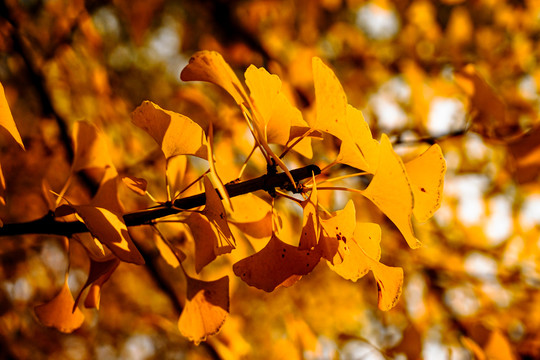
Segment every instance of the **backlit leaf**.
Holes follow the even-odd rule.
[[[191,155],[206,159],[208,158],[204,131],[198,124],[186,116],[164,109],[149,101],[144,101],[141,105],[134,110],[132,114],[132,119],[133,123],[148,133],[160,146],[164,154],[167,159],[179,155]]]
[[[19,132],[17,128],[7,101],[3,85],[0,82],[0,126],[4,128],[13,138],[19,145],[23,150],[26,150],[23,143]]]
[[[337,211],[334,215],[327,219],[322,219],[321,222],[322,229],[318,247],[321,249],[323,258],[324,258],[334,265],[342,262],[345,256],[347,241],[352,238],[356,225],[356,213],[353,201],[349,200],[344,209]]]
[[[247,95],[242,85],[233,71],[220,54],[214,51],[199,51],[190,58],[189,63],[182,71],[180,77],[184,81],[206,81],[217,85],[223,88],[233,97],[237,104],[246,103]]]
[[[227,215],[220,199],[209,178],[205,175],[204,180],[206,203],[203,213],[216,228],[218,235],[218,242],[216,248],[216,255],[230,252],[234,248],[235,240],[229,228],[227,220]]]
[[[178,322],[178,327],[183,336],[197,344],[205,340],[209,336],[216,334],[221,328],[226,318],[229,311],[229,280],[228,275],[215,281],[202,281],[186,276],[187,282],[187,298]]]
[[[367,257],[377,261],[380,259],[380,246],[381,230],[379,224],[369,223],[358,223],[354,231],[354,235],[345,242],[345,248],[343,252],[343,262],[333,265],[329,263],[330,268],[345,279],[355,281],[362,277],[372,268],[372,264]]]
[[[102,132],[94,125],[85,121],[79,121],[74,124],[73,130],[74,158],[72,168],[75,172],[85,169],[94,168],[102,168],[113,167],[105,138]]]
[[[370,173],[375,173],[379,163],[379,143],[372,138],[371,130],[365,120],[361,111],[348,104],[345,118],[347,129],[342,136],[342,142],[338,156],[337,161]]]
[[[133,177],[134,176],[125,176],[121,178],[123,179],[122,180],[127,187],[134,192],[139,195],[144,196],[146,193],[147,186],[147,182],[145,179]]]
[[[262,123],[257,124],[261,129],[265,129],[274,112],[276,100],[281,90],[281,81],[277,75],[270,74],[263,68],[258,68],[252,65],[245,71],[245,82],[249,89],[252,102],[259,116],[255,117],[257,119],[261,119]],[[284,130],[287,132],[286,136],[288,141],[288,127]]]
[[[444,181],[444,177],[446,172],[446,164],[440,146],[436,144],[430,147],[423,153],[405,164],[405,168],[413,191],[414,201],[413,213],[416,219],[421,222],[427,221],[441,205]]]
[[[345,119],[347,104],[347,99],[341,84],[332,70],[328,66],[324,64],[320,58],[314,57],[312,61],[313,78],[314,82],[316,102],[316,115],[315,122],[311,126],[316,129],[321,130],[342,139],[347,127]]]
[[[418,239],[414,235],[411,221],[413,209],[413,196],[410,184],[401,158],[395,153],[387,136],[383,134],[381,139],[380,148],[380,162],[378,168],[369,185],[362,193],[366,197],[372,201],[398,228],[411,248],[417,248],[421,245]]]
[[[270,292],[280,286],[290,286],[295,283],[298,279],[312,271],[319,261],[322,253],[318,249],[308,250],[302,250],[297,247],[287,244],[282,241],[274,234],[271,238],[266,246],[260,251],[250,256],[239,261],[233,265],[233,270],[236,275],[249,285],[265,291]]]
[[[378,293],[378,308],[384,311],[388,311],[396,305],[402,292],[403,280],[403,269],[398,267],[389,267],[373,259],[371,269],[377,283]]]
[[[84,316],[80,309],[76,307],[73,312],[75,302],[68,285],[67,274],[65,280],[65,281],[59,293],[52,299],[46,303],[35,307],[35,312],[39,320],[43,325],[56,328],[58,330],[65,333],[70,333],[79,328],[80,328],[84,321]]]
[[[87,205],[71,205],[81,217],[91,233],[95,237],[109,248],[117,257],[123,261],[133,263],[140,265],[144,264],[144,260],[130,237],[126,226],[121,215],[104,208]]]
[[[299,242],[299,249],[306,250],[315,248],[319,241],[320,227],[318,211],[318,204],[316,183],[313,181],[313,187],[309,197],[301,203],[303,211],[302,229]]]
[[[99,290],[101,286],[112,274],[116,269],[121,262],[116,258],[113,259],[101,262],[90,259],[90,268],[88,278],[86,282],[81,289],[75,301],[74,305],[74,309],[76,307],[83,292],[88,286],[92,286],[96,285],[98,287],[92,291],[92,295],[93,299],[89,301],[87,295],[87,301],[95,306],[87,306],[85,307],[99,308]]]

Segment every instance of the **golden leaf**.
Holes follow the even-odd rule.
[[[144,196],[146,193],[147,186],[147,182],[145,179],[133,177],[134,176],[125,176],[121,178],[123,179],[122,180],[127,187],[134,192],[139,195]]]
[[[381,139],[380,148],[380,162],[376,172],[368,187],[361,193],[373,202],[398,228],[411,248],[418,248],[421,244],[414,234],[411,221],[413,209],[413,195],[404,165],[400,157],[395,153],[387,136],[383,134]]]
[[[99,290],[103,284],[107,281],[121,262],[116,258],[101,262],[90,259],[90,268],[88,278],[86,282],[81,289],[75,301],[73,309],[75,309],[84,290],[89,286],[97,287],[92,292],[87,295],[87,299],[84,305],[88,308],[95,308],[99,309],[99,302],[100,294]],[[93,305],[91,306],[86,305],[87,303]],[[90,295],[91,300],[88,299]]]
[[[384,311],[388,311],[396,305],[402,292],[403,280],[403,269],[398,267],[389,267],[375,260],[372,261],[371,269],[377,283],[378,293],[378,308]]]
[[[317,190],[315,181],[313,181],[313,187],[309,197],[304,201],[301,204],[303,211],[302,229],[299,242],[299,249],[303,250],[307,250],[315,248],[319,242],[320,228],[318,209]]]
[[[91,168],[103,168],[114,167],[108,151],[106,141],[101,131],[94,125],[85,121],[79,121],[74,124],[73,130],[74,158],[72,168],[73,172]]]
[[[7,101],[3,85],[0,82],[0,126],[4,128],[12,137],[19,145],[23,150],[26,150],[23,143],[19,132],[17,128]]]
[[[320,58],[314,57],[312,61],[313,77],[315,90],[316,104],[316,117],[314,123],[309,125],[313,128],[318,129],[333,135],[342,140],[347,127],[345,119],[347,104],[347,99],[342,86],[334,73],[328,66],[324,64]]]
[[[202,281],[186,276],[187,282],[187,299],[178,322],[178,327],[183,336],[197,344],[207,339],[207,337],[216,334],[220,330],[226,318],[229,311],[229,278],[226,276],[214,281]]]
[[[356,213],[354,204],[352,200],[349,200],[344,209],[338,211],[330,218],[321,220],[321,225],[323,230],[321,234],[318,247],[321,249],[322,257],[333,264],[338,264],[342,262],[344,258],[344,254],[347,241],[352,238],[356,225]]]
[[[444,182],[444,178],[446,171],[446,163],[439,145],[435,144],[430,147],[423,153],[405,164],[405,168],[413,191],[414,201],[413,213],[416,219],[421,222],[427,221],[441,205]]]
[[[160,146],[164,154],[167,159],[179,155],[191,155],[206,159],[208,158],[204,130],[195,122],[186,116],[164,109],[149,101],[143,101],[143,103],[132,112],[132,122],[137,126],[146,131]]]
[[[84,323],[84,316],[80,309],[74,306],[75,303],[67,282],[67,274],[65,280],[65,281],[59,293],[47,303],[36,306],[34,310],[39,320],[43,325],[56,328],[58,330],[65,333],[70,333],[79,328]]]
[[[220,54],[214,51],[199,51],[190,58],[189,63],[182,71],[180,77],[184,81],[204,81],[212,83],[221,87],[229,93],[233,97],[237,104],[241,104],[246,102],[247,95],[242,85],[233,71]]]

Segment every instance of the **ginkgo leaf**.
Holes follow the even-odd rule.
[[[147,185],[147,181],[144,179],[131,176],[125,176],[121,178],[123,179],[122,180],[127,187],[134,192],[139,195],[144,196],[146,193]]]
[[[313,57],[312,62],[313,78],[315,90],[316,105],[316,115],[314,123],[310,124],[313,128],[326,132],[335,136],[340,139],[342,139],[347,128],[345,121],[346,110],[347,106],[347,99],[342,86],[335,74],[319,57]]]
[[[83,233],[73,234],[72,238],[80,243],[85,249],[88,255],[92,260],[101,262],[111,260],[116,256],[102,243],[91,234],[87,232],[88,233]],[[70,206],[68,207],[74,212],[76,211]]]
[[[446,171],[446,163],[439,145],[435,144],[430,147],[423,153],[405,164],[405,168],[413,190],[414,202],[413,213],[416,219],[421,222],[427,221],[441,205],[444,178]]]
[[[226,319],[229,309],[229,278],[226,276],[214,281],[205,281],[199,280],[186,276],[187,282],[187,296],[186,301],[178,322],[178,327],[183,336],[197,344],[207,339],[207,337],[218,333]]]
[[[87,294],[84,304],[85,308],[94,308],[99,310],[100,301],[101,289],[104,283],[108,281],[108,280],[112,274],[116,269],[120,263],[118,260],[115,265],[114,263],[109,264],[111,265],[106,272],[102,273],[97,279],[93,281]]]
[[[85,121],[79,121],[74,124],[73,131],[74,157],[72,168],[73,172],[91,168],[102,168],[113,167],[105,138],[100,130],[94,125]]]
[[[242,85],[233,71],[220,54],[214,51],[199,51],[190,58],[189,63],[182,71],[180,75],[181,80],[186,81],[204,81],[212,83],[221,87],[229,93],[233,97],[237,104],[246,103],[247,95]]]
[[[384,311],[388,311],[396,305],[402,292],[403,280],[403,269],[399,267],[393,267],[387,266],[377,261],[372,261],[371,269],[377,283],[378,293],[378,308]]]
[[[205,175],[204,180],[206,203],[203,213],[215,227],[219,235],[216,250],[217,255],[230,252],[234,248],[235,240],[228,225],[226,213],[220,198],[217,192],[214,188],[209,178]],[[228,247],[231,249],[226,249]]]
[[[308,274],[318,263],[321,257],[321,253],[319,249],[307,250],[302,250],[297,247],[284,243],[274,233],[267,245],[260,251],[250,256],[239,261],[233,265],[233,270],[236,275],[249,285],[268,292],[272,292],[277,286],[290,286],[302,276]]]
[[[343,134],[339,153],[336,161],[373,174],[376,172],[379,161],[379,143],[373,139],[369,126],[365,120],[361,111],[348,104],[347,108],[345,120],[348,129]]]
[[[164,109],[149,101],[143,101],[143,103],[132,112],[132,122],[137,126],[146,131],[158,144],[167,159],[179,155],[191,155],[206,159],[208,158],[206,144],[206,139],[204,131],[198,124],[186,116]]]
[[[345,207],[341,210],[337,211],[334,215],[327,219],[321,219],[321,225],[323,230],[320,237],[318,248],[321,248],[322,256],[324,258],[334,265],[342,262],[345,256],[344,254],[347,241],[352,238],[356,225],[356,214],[354,204],[352,200],[349,200]]]
[[[316,183],[313,180],[313,187],[309,197],[300,203],[303,209],[302,229],[299,242],[299,249],[304,250],[312,249],[316,247],[319,241],[320,229],[320,225],[318,211],[318,204]]]
[[[144,264],[144,259],[129,236],[128,230],[121,215],[104,208],[90,205],[71,205],[81,217],[91,233],[95,237],[109,248],[117,257],[123,261],[140,265]]]
[[[3,85],[0,82],[0,126],[4,128],[12,137],[19,145],[23,150],[26,150],[23,143],[19,132],[17,128],[7,101]]]
[[[113,259],[101,262],[90,259],[90,268],[88,278],[86,282],[81,289],[78,294],[74,304],[73,309],[75,309],[84,290],[89,286],[91,286],[101,280],[101,284],[105,282],[111,276],[114,271],[118,266],[120,262],[117,258],[113,258]],[[98,297],[97,302],[93,301],[98,309],[99,306],[99,299]],[[99,296],[99,291],[96,295]],[[95,298],[96,294],[93,295]]]
[[[84,316],[78,307],[74,309],[74,300],[68,285],[67,274],[65,280],[65,281],[59,293],[47,303],[36,306],[34,310],[38,319],[43,325],[56,328],[58,330],[65,333],[70,333],[79,328],[80,328],[84,321]]]
[[[365,257],[369,257],[374,260],[379,261],[381,252],[380,247],[381,230],[379,225],[374,223],[358,223],[354,231],[354,235],[345,242],[345,248],[343,252],[343,262],[335,264],[328,263],[329,267],[338,274],[347,280],[356,281],[368,273],[373,264]]]
[[[259,114],[262,121],[262,123],[257,124],[261,129],[265,129],[275,109],[275,102],[281,90],[281,81],[277,75],[270,74],[266,69],[256,67],[252,65],[245,71],[245,82],[249,89],[252,102]],[[285,129],[287,140],[289,134],[290,122],[289,127]],[[255,119],[259,119],[258,115]]]
[[[407,174],[401,158],[395,153],[387,136],[384,133],[381,138],[380,149],[380,162],[376,172],[367,188],[361,193],[366,197],[372,201],[398,228],[411,248],[418,248],[421,244],[414,234],[411,221],[413,210],[413,195]]]

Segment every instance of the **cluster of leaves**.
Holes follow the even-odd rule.
[[[36,235],[2,237],[0,252],[0,356],[22,358],[69,357],[75,350],[82,357],[124,356],[138,343],[138,352],[165,358],[174,355],[231,358],[268,358],[353,357],[366,350],[392,357],[405,354],[408,358],[474,357],[539,358],[539,221],[537,214],[539,162],[538,150],[539,8],[537,1],[385,0],[301,0],[181,1],[157,0],[68,2],[7,1],[0,4],[0,79],[27,151],[3,141],[0,156],[6,183],[5,206],[0,207],[3,222],[26,224],[55,208],[59,197],[42,196],[42,179],[59,195],[68,177],[72,180],[63,197],[73,205],[90,204],[103,177],[103,170],[84,169],[72,174],[74,130],[93,131],[78,123],[82,118],[96,126],[107,155],[128,184],[144,177],[157,202],[146,196],[135,196],[121,183],[117,188],[126,211],[129,236],[145,261],[145,267],[122,261],[104,286],[99,313],[78,305],[85,318],[82,328],[68,335],[41,326],[35,321],[34,306],[50,300],[63,286],[69,259],[68,285],[75,298],[87,281],[90,265],[86,249],[76,240],[67,244],[60,236]],[[234,212],[224,203],[236,249],[225,255],[205,254],[216,258],[197,273],[195,241],[186,221],[193,212],[202,216],[203,207],[154,224],[166,241],[150,226],[130,226],[133,217],[178,212],[164,204],[186,188],[177,201],[205,191],[201,175],[209,169],[208,162],[195,156],[176,156],[166,162],[159,145],[136,125],[128,128],[130,113],[145,99],[190,118],[208,133],[209,121],[213,125],[215,169],[224,182],[255,178],[267,172],[267,157],[258,149],[243,166],[255,144],[241,109],[226,91],[196,82],[179,82],[179,72],[198,49],[218,50],[238,74],[253,64],[281,77],[281,90],[310,126],[315,123],[317,100],[313,85],[312,58],[316,55],[332,66],[347,93],[347,101],[362,112],[375,140],[386,134],[406,164],[436,142],[442,147],[448,166],[441,208],[428,223],[413,222],[414,232],[424,245],[411,252],[400,231],[360,191],[324,190],[325,185],[365,191],[373,174],[345,177],[355,171],[348,165],[336,164],[316,178],[320,243],[327,217],[349,209],[348,200],[353,199],[357,223],[378,223],[383,235],[380,263],[402,267],[405,274],[401,299],[390,312],[379,312],[374,276],[355,282],[346,281],[328,266],[319,265],[293,287],[266,292],[247,285],[235,274],[233,265],[266,247],[272,225],[279,240],[298,248],[305,209],[293,203],[314,199],[312,180],[298,180],[305,188],[283,190],[297,202],[277,192],[275,200],[263,192],[231,198]],[[182,268],[193,278],[208,281],[229,276],[230,313],[219,334],[197,347],[181,336],[175,323],[187,300],[187,281]],[[313,162],[325,169],[347,147],[339,137],[318,131],[310,134],[282,159],[289,170]],[[181,268],[168,243],[187,254]],[[314,161],[308,161],[301,147],[311,139]],[[82,230],[88,226],[70,221],[57,228]],[[305,132],[306,123],[298,125],[297,138]],[[286,149],[270,144],[278,156]],[[221,184],[208,172],[214,188]],[[342,179],[324,183],[327,176]]]
[[[307,124],[303,119],[301,112],[292,105],[283,92],[280,78],[261,68],[250,66],[245,74],[249,95],[230,67],[218,52],[204,51],[195,54],[181,74],[182,80],[211,82],[225,89],[239,106],[254,140],[254,148],[245,160],[247,165],[254,151],[260,151],[266,160],[268,172],[275,173],[278,166],[289,178],[289,190],[302,196],[300,200],[286,193],[287,186],[272,190],[272,204],[250,197],[243,200],[240,206],[266,215],[261,219],[253,218],[246,209],[237,211],[216,169],[213,123],[208,121],[206,129],[188,117],[162,108],[147,100],[133,112],[133,123],[148,133],[160,146],[166,161],[165,179],[178,175],[169,164],[178,156],[194,156],[207,160],[209,169],[196,180],[203,182],[206,202],[203,209],[178,209],[181,217],[175,220],[186,224],[194,239],[194,270],[199,273],[220,255],[229,253],[237,246],[228,221],[249,233],[249,226],[263,229],[255,236],[269,239],[261,250],[233,264],[233,272],[249,285],[270,292],[280,286],[291,286],[308,273],[323,259],[343,278],[356,281],[371,270],[377,282],[380,309],[389,310],[396,304],[402,291],[403,270],[381,264],[381,230],[378,224],[357,222],[355,206],[351,199],[342,210],[331,213],[318,201],[318,192],[328,190],[357,192],[373,202],[399,229],[411,248],[421,246],[413,233],[412,222],[413,214],[420,222],[429,219],[440,205],[446,166],[439,145],[434,145],[419,156],[405,163],[394,151],[387,136],[383,135],[380,142],[374,139],[360,111],[349,105],[343,89],[332,70],[318,58],[313,58],[314,85],[317,101],[315,118]],[[108,154],[99,130],[86,121],[75,124],[73,136],[75,148],[72,175],[82,170],[93,169],[103,173],[98,190],[89,203],[79,204],[65,196],[71,181],[70,176],[56,200],[50,199],[50,209],[56,218],[67,219],[74,216],[83,221],[92,236],[73,234],[72,238],[81,242],[90,258],[90,268],[87,280],[74,301],[69,289],[67,274],[61,290],[52,300],[35,308],[41,323],[69,333],[83,325],[84,317],[77,306],[84,290],[90,286],[84,305],[88,308],[98,308],[101,288],[122,261],[142,265],[145,261],[131,238],[123,217],[125,211],[117,194],[121,180],[138,195],[147,195],[147,180],[127,176],[121,178]],[[186,301],[178,323],[181,332],[196,343],[219,331],[229,310],[229,276],[211,281],[206,281],[189,276],[182,263],[187,256],[162,235],[162,240],[187,279]],[[329,134],[342,141],[337,159],[305,182],[297,184],[283,160],[291,149],[308,158],[312,157],[311,136]],[[303,208],[303,221],[298,241],[280,226],[278,219],[283,216],[272,205],[280,196]],[[364,190],[320,185],[320,183],[339,180],[328,176],[333,165],[344,164],[361,171],[344,177],[372,176]],[[7,115],[4,127],[22,144],[8,107],[3,105]],[[172,195],[167,180],[167,201],[158,205],[175,208],[174,202],[183,192]],[[281,145],[284,150],[278,157],[269,144]]]

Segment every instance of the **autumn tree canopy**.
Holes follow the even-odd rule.
[[[0,166],[0,358],[306,358],[509,359],[540,357],[538,279],[540,136],[538,117],[540,6],[533,1],[461,0],[173,1],[50,1],[2,2],[0,14]]]

